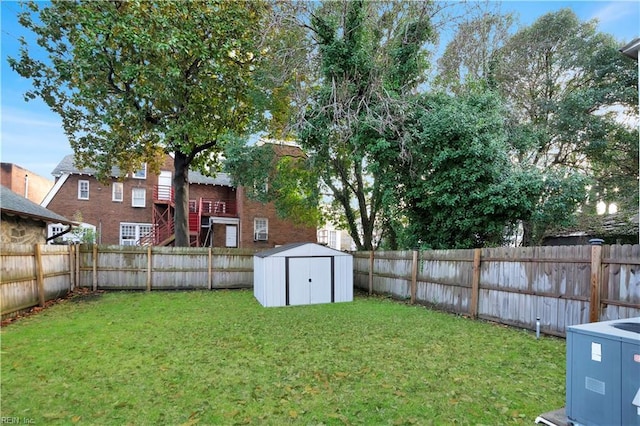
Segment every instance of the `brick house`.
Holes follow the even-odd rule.
[[[54,182],[50,179],[41,176],[15,164],[2,162],[1,165],[0,181],[1,185],[22,196],[38,204],[41,203],[44,198],[53,186]]]
[[[143,168],[132,175],[124,176],[114,167],[107,182],[100,182],[95,177],[95,170],[76,168],[73,156],[66,156],[52,172],[56,179],[55,185],[43,201],[42,205],[55,212],[96,227],[97,242],[103,244],[138,245],[171,245],[173,241],[173,192],[172,188],[173,158],[167,154],[157,176]],[[293,242],[316,242],[316,229],[312,227],[298,226],[289,221],[278,218],[273,204],[264,204],[250,200],[246,197],[242,187],[235,188],[227,174],[220,173],[214,178],[208,177],[190,170],[189,205],[189,230],[191,246],[235,247],[261,250]]]

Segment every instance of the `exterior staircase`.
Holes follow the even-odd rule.
[[[174,221],[175,206],[173,190],[171,186],[157,185],[154,188],[154,195],[152,215],[152,229],[150,233],[140,238],[137,244],[142,245],[166,246],[171,245],[175,242]],[[210,228],[205,226],[203,234],[202,221],[203,217],[208,220],[208,216],[237,218],[237,209],[236,200],[225,200],[200,198],[195,200],[189,200],[188,225],[190,246],[200,247],[204,237],[205,241]]]

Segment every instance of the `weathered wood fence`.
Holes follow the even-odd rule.
[[[567,326],[594,321],[640,316],[640,245],[595,246],[573,246],[510,248],[495,248],[468,250],[358,252],[354,254],[354,285],[371,293],[387,294],[416,303],[431,305],[452,312],[535,330],[536,319],[540,318],[542,330],[549,334],[564,335]]]
[[[36,306],[43,306],[46,301],[65,295],[76,286],[75,265],[76,251],[74,246],[30,245],[21,245],[5,244],[0,247],[0,310],[3,319],[10,314]]]
[[[540,318],[543,332],[564,336],[566,326],[595,321],[640,316],[640,245],[610,246],[584,246],[505,248],[466,250],[371,252],[354,252],[354,285],[362,289],[408,299],[413,303],[433,305],[448,311],[526,328],[535,328],[536,318]],[[96,245],[64,246],[37,245],[33,246],[3,245],[0,249],[0,310],[3,318],[61,296],[77,287],[117,290],[151,290],[251,288],[253,281],[253,251],[236,249],[111,246]]]
[[[214,248],[145,247],[131,246],[84,246],[80,247],[80,281],[82,285],[93,289],[128,290],[176,290],[199,289],[253,288],[253,250]]]
[[[1,272],[0,277],[0,311],[3,318],[35,306],[43,306],[45,302],[62,296],[77,287],[84,287],[96,290],[153,290],[251,288],[253,281],[253,250],[206,248],[186,248],[86,245],[75,246],[29,245],[3,245],[0,249]]]

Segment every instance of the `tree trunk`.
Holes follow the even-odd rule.
[[[180,152],[175,152],[174,163],[174,173],[173,182],[175,206],[174,222],[175,242],[175,247],[188,247],[190,242],[189,239],[189,226],[188,222],[189,216],[189,181],[188,177],[189,167],[187,156]]]
[[[533,237],[532,233],[533,229],[532,223],[529,221],[524,221],[522,222],[523,230],[523,234],[521,246],[524,247],[528,247],[532,246],[533,242]]]

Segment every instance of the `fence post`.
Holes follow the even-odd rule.
[[[602,243],[605,242],[601,239],[592,239],[588,241],[592,245],[591,250],[591,264],[590,301],[589,322],[598,322],[600,318],[601,282]]]
[[[481,249],[477,248],[474,250],[473,269],[472,278],[471,295],[470,316],[477,319],[478,313],[479,291],[481,263]]]
[[[212,249],[210,246],[208,249],[208,290],[212,290],[213,279],[212,262]]]
[[[43,268],[42,263],[41,248],[39,244],[34,244],[34,258],[36,273],[36,281],[38,290],[39,304],[40,307],[44,307],[46,300],[45,301],[44,280]]]
[[[411,300],[411,304],[415,304],[416,300],[417,281],[418,259],[418,250],[413,250],[412,263],[412,273],[410,293]]]
[[[374,251],[372,250],[370,251],[369,262],[369,295],[373,295],[373,277],[374,257]]]
[[[75,287],[75,269],[74,265],[75,261],[75,256],[74,251],[75,245],[71,244],[66,247],[68,247],[69,269],[69,285],[70,291],[73,291]]]
[[[92,264],[93,262],[92,269],[93,275],[92,280],[93,288],[92,286],[93,291],[97,291],[98,286],[97,269],[98,259],[97,261],[98,250],[97,245],[93,243],[93,255]]]
[[[74,243],[75,255],[75,259],[76,259],[74,263],[75,271],[74,270],[75,277],[75,281],[76,287],[80,287],[80,250],[81,246],[79,245],[75,245]]]
[[[147,291],[151,291],[152,287],[152,279],[151,281],[152,273],[152,247],[148,245],[147,252],[147,268],[146,287]]]

